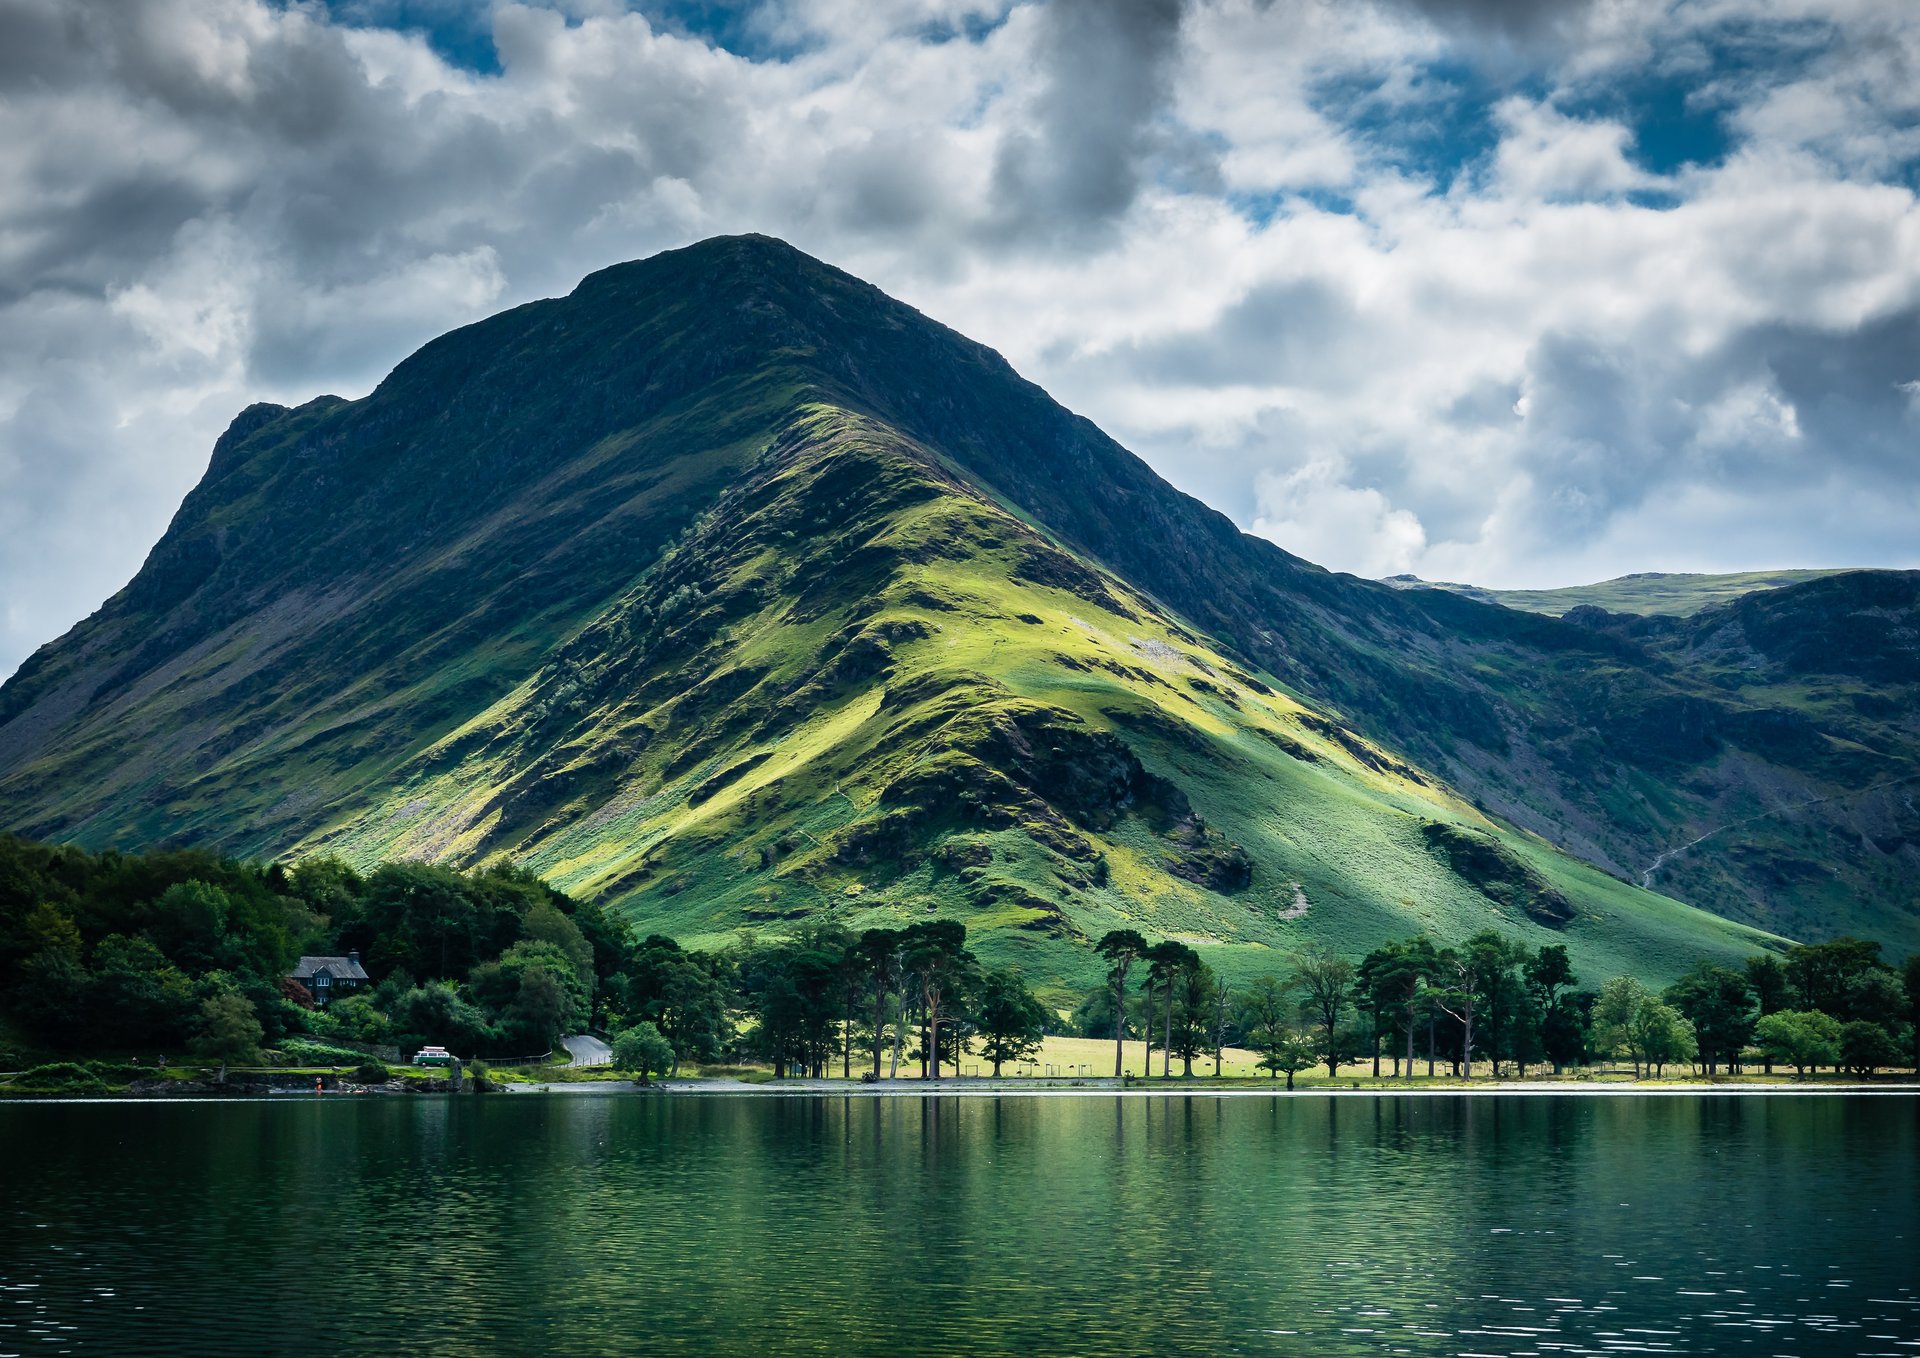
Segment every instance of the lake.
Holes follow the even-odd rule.
[[[0,1354],[502,1353],[1137,1354],[1920,1354],[1919,1100],[1912,1097],[809,1097],[562,1094],[449,1099],[291,1098],[277,1102],[0,1104]]]

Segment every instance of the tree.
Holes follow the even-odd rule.
[[[880,1074],[887,1002],[899,983],[903,968],[902,941],[899,931],[885,929],[869,929],[864,932],[851,950],[856,968],[871,984],[873,999],[873,1076],[877,1080]]]
[[[1611,1058],[1625,1051],[1632,1057],[1636,1078],[1640,1073],[1643,1055],[1638,1045],[1634,1021],[1641,1007],[1650,997],[1644,986],[1635,978],[1622,976],[1607,981],[1596,998],[1592,1015],[1592,1039],[1595,1051]]]
[[[1697,1052],[1696,1037],[1682,1014],[1672,1006],[1649,995],[1641,1002],[1632,1019],[1630,1043],[1642,1060],[1654,1068],[1656,1076],[1663,1074],[1666,1063],[1691,1059]]]
[[[397,1042],[404,1049],[434,1044],[471,1056],[493,1041],[494,1035],[483,1013],[459,994],[449,982],[435,981],[400,993],[392,1003],[391,1018]]]
[[[1549,945],[1540,949],[1525,967],[1526,982],[1535,997],[1540,1018],[1540,1045],[1546,1059],[1552,1063],[1556,1075],[1563,1073],[1566,1065],[1581,1060],[1584,1055],[1586,1031],[1577,1006],[1561,992],[1578,984],[1565,945]]]
[[[1788,982],[1786,968],[1778,956],[1768,953],[1750,955],[1744,962],[1745,972],[1761,1017],[1783,1010],[1786,1006]]]
[[[1356,993],[1369,1017],[1370,1047],[1373,1078],[1380,1078],[1381,1039],[1386,1029],[1386,1016],[1398,999],[1401,944],[1391,943],[1366,954],[1356,972]],[[1396,1055],[1392,1058],[1397,1068],[1400,1059]]]
[[[147,939],[111,933],[94,948],[93,981],[87,1012],[98,1036],[113,1043],[172,1045],[188,1037],[199,1013],[188,978]]]
[[[1092,1039],[1111,1039],[1115,1033],[1115,1020],[1112,988],[1104,983],[1085,993],[1067,1020],[1069,1030],[1075,1035]],[[1134,1036],[1131,1027],[1123,1036]]]
[[[173,884],[154,902],[148,935],[168,958],[186,971],[197,974],[213,969],[231,970],[245,965],[246,959],[229,935],[228,924],[235,905],[223,888],[204,881],[190,880]]]
[[[1572,968],[1567,948],[1563,945],[1549,945],[1540,949],[1525,965],[1526,983],[1539,994],[1543,1010],[1552,1008],[1558,998],[1559,989],[1577,985],[1577,977]]]
[[[1174,991],[1177,979],[1184,970],[1198,964],[1198,958],[1191,948],[1174,940],[1167,940],[1150,948],[1143,956],[1149,963],[1149,970],[1142,986],[1148,997],[1148,1068],[1145,1073],[1150,1075],[1150,1056],[1154,1010],[1153,997],[1156,990],[1164,992],[1162,1047],[1163,1051],[1163,1077],[1170,1077],[1171,1070]]]
[[[1271,975],[1255,978],[1243,996],[1243,1023],[1249,1043],[1264,1056],[1276,1056],[1292,1035],[1288,1020],[1288,1012],[1291,1006],[1288,987]],[[1281,1066],[1263,1061],[1261,1065],[1277,1078]]]
[[[1288,1028],[1283,1030],[1277,1041],[1265,1048],[1258,1065],[1275,1073],[1284,1071],[1287,1079],[1286,1089],[1293,1092],[1295,1074],[1314,1065],[1319,1058],[1319,1050],[1314,1042]]]
[[[1302,1011],[1310,1015],[1321,1029],[1323,1058],[1327,1063],[1329,1079],[1336,1076],[1341,1052],[1338,1036],[1339,1018],[1348,1005],[1356,975],[1352,964],[1318,947],[1293,954],[1289,985],[1299,995]]]
[[[1483,959],[1481,951],[1470,944],[1465,950],[1444,949],[1436,957],[1436,983],[1430,992],[1431,1003],[1462,1025],[1460,1053],[1462,1074],[1470,1081],[1472,1077],[1472,1057],[1476,1009],[1480,999],[1481,977],[1478,968]]]
[[[840,1010],[838,991],[839,952],[813,947],[805,937],[771,947],[749,949],[740,966],[743,988],[759,1022],[754,1034],[755,1045],[773,1065],[776,1078],[785,1078],[792,1068],[803,1074],[821,1075],[831,1054]]]
[[[1869,1020],[1855,1019],[1843,1025],[1840,1040],[1840,1062],[1853,1074],[1870,1077],[1877,1068],[1896,1065],[1901,1059],[1900,1048],[1885,1028]]]
[[[370,935],[361,946],[368,959],[381,967],[404,967],[416,975],[445,980],[466,974],[493,952],[485,944],[493,920],[484,918],[467,880],[451,870],[417,862],[395,862],[383,866],[368,879],[361,913]],[[518,919],[512,921],[518,934]]]
[[[1752,989],[1745,975],[1722,966],[1702,962],[1666,990],[1665,997],[1692,1024],[1707,1077],[1714,1076],[1717,1062],[1723,1061],[1731,1068],[1750,1039],[1753,1031]]]
[[[1842,937],[1822,943],[1794,945],[1787,954],[1786,971],[1789,987],[1800,1010],[1816,1010],[1841,1018],[1848,1017],[1846,999],[1849,985],[1863,973],[1882,966],[1879,943],[1851,937]]]
[[[1229,989],[1218,977],[1213,977],[1213,1005],[1212,1050],[1215,1068],[1213,1073],[1216,1078],[1222,1075],[1224,1046],[1231,1019],[1233,998]]]
[[[1750,955],[1744,962],[1746,977],[1753,992],[1759,1019],[1782,1011],[1786,1008],[1788,983],[1786,967],[1779,957],[1768,953]],[[1764,1072],[1772,1074],[1772,1057],[1763,1047]]]
[[[1911,1067],[1920,1074],[1920,951],[1907,958],[1902,971],[1903,988],[1906,998],[1905,1019],[1909,1027],[1912,1044]]]
[[[974,973],[975,959],[965,947],[966,928],[959,921],[939,920],[910,924],[902,936],[905,970],[917,980],[925,1024],[923,1047],[931,1059],[930,1079],[940,1079],[941,1045],[940,1029],[949,1001],[957,997]]]
[[[1378,974],[1378,982],[1391,997],[1398,1021],[1404,1031],[1405,1076],[1409,1079],[1413,1077],[1415,1030],[1423,1017],[1431,1021],[1432,1007],[1429,997],[1430,984],[1437,966],[1437,955],[1431,941],[1424,935],[1417,935],[1403,943],[1388,945],[1388,961]],[[1431,1035],[1428,1055],[1431,1060]]]
[[[69,1031],[84,1011],[85,995],[91,980],[83,963],[83,938],[72,917],[51,904],[41,902],[22,921],[23,944],[27,950],[9,1001],[15,1014],[32,1029],[55,1041],[70,1037]]]
[[[1027,1060],[1040,1047],[1049,1015],[1047,1009],[1033,996],[1018,973],[1010,970],[996,969],[986,973],[981,980],[973,1011],[982,1043],[982,1053],[992,1064],[994,1077],[1000,1077],[1002,1062]]]
[[[1194,1057],[1204,1049],[1217,1008],[1216,998],[1220,988],[1212,969],[1189,949],[1190,960],[1175,977],[1175,997],[1172,1043],[1183,1059],[1183,1077],[1192,1078]],[[1216,1054],[1216,1075],[1218,1071],[1218,1058]]]
[[[651,935],[640,944],[631,956],[625,987],[623,1020],[644,1019],[653,1023],[675,1050],[677,1060],[710,1060],[717,1057],[731,1030],[726,991],[720,973],[724,963],[714,955],[691,953],[666,936]]]
[[[1877,965],[1857,973],[1848,981],[1842,1000],[1841,1012],[1836,1015],[1845,1021],[1862,1020],[1890,1029],[1901,1021],[1906,1005],[1906,997],[1900,977],[1886,967]]]
[[[640,1081],[650,1083],[653,1076],[666,1074],[676,1061],[675,1049],[653,1023],[642,1020],[617,1035],[612,1042],[612,1062],[616,1068],[634,1073]]]
[[[1109,983],[1112,987],[1115,1043],[1115,1079],[1123,1076],[1124,1038],[1126,1023],[1125,990],[1127,977],[1133,963],[1148,948],[1144,937],[1133,929],[1111,930],[1096,945],[1097,951],[1109,964]]]
[[[513,944],[495,960],[476,965],[470,976],[470,989],[475,1000],[487,1014],[503,1041],[531,1049],[550,1050],[564,1034],[581,1031],[590,1022],[591,1006],[586,981],[578,975],[571,960],[554,943],[526,940]]]
[[[539,901],[529,909],[523,919],[523,926],[528,940],[550,944],[568,959],[591,1000],[596,980],[594,949],[578,925],[549,901]]]
[[[1470,939],[1466,948],[1473,958],[1473,977],[1478,989],[1477,1011],[1485,1033],[1485,1048],[1491,1060],[1495,1079],[1502,1077],[1502,1059],[1515,1058],[1524,1076],[1524,1063],[1538,1051],[1536,1015],[1531,994],[1521,978],[1521,969],[1533,959],[1525,946],[1488,929]]]
[[[207,998],[200,1004],[197,1031],[191,1043],[192,1053],[200,1059],[218,1061],[223,1081],[227,1064],[247,1064],[257,1061],[263,1033],[253,1004],[235,989],[221,989]]]
[[[1755,1027],[1754,1039],[1772,1058],[1795,1066],[1797,1073],[1803,1077],[1810,1067],[1839,1064],[1841,1057],[1842,1024],[1830,1015],[1816,1011],[1783,1011],[1760,1018]]]
[[[1590,991],[1558,996],[1543,1016],[1541,1028],[1542,1047],[1546,1057],[1553,1065],[1556,1074],[1561,1074],[1567,1065],[1585,1063],[1589,1032],[1587,1015],[1595,998]]]

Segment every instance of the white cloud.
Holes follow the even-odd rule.
[[[1406,572],[1420,559],[1427,542],[1420,520],[1407,510],[1394,508],[1378,489],[1347,485],[1348,470],[1335,459],[1321,458],[1282,476],[1261,473],[1255,484],[1259,510],[1251,525],[1252,531],[1332,569],[1375,577]]]
[[[253,400],[359,393],[420,342],[496,308],[567,290],[589,270],[722,231],[767,230],[844,266],[986,342],[1188,487],[1294,551],[1342,568],[1523,585],[1680,564],[1726,568],[1868,560],[1915,566],[1912,355],[1920,350],[1920,209],[1914,197],[1920,17],[1904,0],[1619,0],[1536,12],[1480,0],[1192,0],[1127,6],[987,0],[780,0],[753,11],[746,28],[782,55],[755,61],[607,4],[497,4],[498,76],[452,68],[415,35],[333,24],[319,6],[248,0],[14,0],[0,9],[0,673],[93,606],[135,570],[231,415]],[[1725,158],[1659,175],[1642,165],[1629,95],[1643,76],[1686,80],[1734,142]],[[1741,61],[1714,58],[1731,33]]]
[[[1629,159],[1630,129],[1617,121],[1570,118],[1549,105],[1515,96],[1502,101],[1493,111],[1503,135],[1495,154],[1494,168],[1500,190],[1519,199],[1542,199],[1602,197],[1659,186],[1661,180],[1635,167]]]

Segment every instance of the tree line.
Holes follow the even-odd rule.
[[[410,1050],[431,1042],[483,1060],[545,1052],[564,1035],[592,1028],[612,1034],[623,1067],[661,1074],[684,1062],[764,1062],[778,1075],[941,1076],[975,1054],[996,1073],[1032,1058],[1050,1031],[1113,1041],[1116,1075],[1194,1075],[1197,1060],[1222,1073],[1226,1048],[1250,1048],[1273,1078],[1370,1060],[1374,1074],[1468,1076],[1484,1061],[1495,1075],[1621,1059],[1655,1075],[1676,1064],[1737,1071],[1745,1061],[1864,1072],[1920,1062],[1920,958],[1895,971],[1872,942],[1849,938],[1753,956],[1738,968],[1703,962],[1658,994],[1629,976],[1585,988],[1560,945],[1534,950],[1489,930],[1453,947],[1416,935],[1351,960],[1309,947],[1269,974],[1230,986],[1192,946],[1123,928],[1097,942],[1107,977],[1066,1014],[1043,1004],[1016,970],[983,966],[970,949],[964,923],[939,918],[857,932],[812,921],[777,939],[744,933],[724,949],[692,950],[663,935],[637,936],[622,919],[508,866],[465,873],[418,863],[392,863],[364,875],[334,860],[260,866],[197,851],[95,853],[0,836],[0,1061],[13,1041],[55,1052],[186,1050],[223,1061],[328,1042]],[[375,984],[323,1007],[287,974],[299,955],[359,953]],[[1139,1042],[1140,1069],[1127,1065],[1127,1043]]]
[[[1231,994],[1195,950],[1173,939],[1151,945],[1135,930],[1116,930],[1101,939],[1097,948],[1109,965],[1108,986],[1089,994],[1073,1014],[1077,1032],[1115,1041],[1115,1077],[1127,1074],[1124,1046],[1130,1036],[1143,1041],[1143,1075],[1160,1049],[1164,1077],[1177,1054],[1189,1076],[1195,1054],[1211,1049],[1219,1073],[1221,1048],[1230,1042],[1252,1048],[1275,1079],[1324,1063],[1330,1078],[1345,1064],[1370,1059],[1373,1075],[1413,1076],[1422,1058],[1428,1078],[1443,1064],[1449,1076],[1472,1078],[1476,1061],[1486,1061],[1496,1078],[1550,1064],[1556,1074],[1598,1061],[1629,1060],[1637,1076],[1681,1063],[1712,1076],[1756,1059],[1769,1074],[1778,1062],[1804,1073],[1825,1066],[1865,1075],[1890,1066],[1920,1069],[1920,953],[1897,972],[1882,959],[1880,944],[1850,937],[1751,956],[1738,968],[1702,961],[1657,995],[1632,976],[1613,977],[1595,990],[1582,989],[1564,945],[1534,949],[1489,929],[1453,948],[1420,935],[1382,945],[1355,962],[1315,947],[1296,953],[1282,974],[1260,976]],[[1128,979],[1138,968],[1140,1005],[1129,1010]]]
[[[260,866],[194,850],[102,854],[0,835],[0,1068],[14,1063],[13,1041],[51,1053],[185,1051],[209,1060],[249,1061],[266,1049],[313,1050],[327,1041],[410,1051],[431,1043],[483,1060],[544,1053],[567,1034],[595,1028],[621,1036],[632,1066],[657,1072],[684,1059],[767,1061],[778,1074],[851,1072],[855,1041],[872,1046],[872,1072],[895,1074],[904,1058],[935,1079],[975,1047],[996,1069],[1033,1053],[1052,1016],[1015,972],[982,967],[968,948],[963,924],[939,920],[855,935],[831,925],[805,925],[788,938],[763,940],[749,932],[723,951],[692,951],[661,935],[638,937],[623,920],[506,865],[468,872],[404,861],[362,874],[335,860]],[[374,984],[324,1005],[288,974],[299,956],[358,953]]]

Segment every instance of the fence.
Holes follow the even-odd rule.
[[[547,1052],[538,1055],[508,1058],[476,1057],[471,1059],[492,1068],[511,1068],[533,1066],[548,1063],[555,1053],[550,1048]]]

